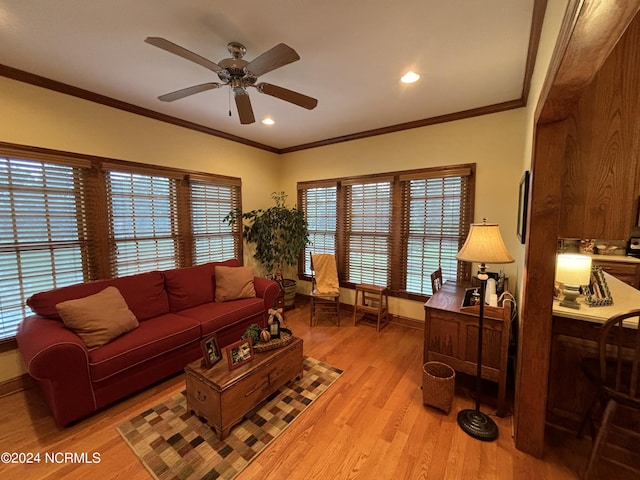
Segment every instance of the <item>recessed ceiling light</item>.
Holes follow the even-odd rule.
[[[412,71],[410,71],[401,77],[401,81],[404,83],[413,83],[419,80],[420,76],[420,75]]]
[[[267,125],[271,125],[275,124],[275,122],[272,118],[268,117],[262,120],[262,122],[263,124]]]

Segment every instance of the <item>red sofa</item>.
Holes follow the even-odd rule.
[[[275,303],[281,289],[276,282],[254,276],[255,298],[247,298],[220,303],[215,302],[215,266],[241,266],[237,259],[165,271],[157,271],[63,287],[33,295],[27,302],[35,314],[24,319],[19,326],[17,334],[18,347],[31,375],[40,385],[57,423],[61,426],[67,425],[138,390],[182,370],[186,364],[202,356],[201,339],[215,333],[220,349],[240,339],[247,327],[254,322],[265,326],[269,310]],[[103,290],[109,286],[116,286],[139,322],[138,327],[95,349],[88,349],[78,335],[65,326],[55,306],[62,301],[87,297]]]

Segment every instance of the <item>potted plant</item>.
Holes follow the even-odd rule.
[[[229,213],[224,220],[230,225],[234,225],[238,219],[242,219],[243,235],[247,242],[255,245],[255,252],[253,256],[263,267],[267,272],[273,274],[273,278],[280,283],[285,292],[285,307],[293,307],[295,300],[296,280],[282,278],[282,267],[296,265],[301,253],[309,242],[307,223],[303,212],[295,207],[289,208],[285,205],[287,195],[283,192],[278,193],[274,192],[271,195],[276,205],[266,209],[258,209],[243,213],[239,210]]]

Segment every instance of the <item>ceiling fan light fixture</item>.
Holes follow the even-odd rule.
[[[413,83],[417,82],[420,78],[420,75],[412,71],[410,71],[406,73],[401,77],[401,82],[407,84]]]
[[[267,117],[263,119],[262,122],[264,125],[268,125],[268,126],[276,124],[275,123],[275,122],[271,117]]]

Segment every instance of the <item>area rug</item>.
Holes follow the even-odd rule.
[[[119,432],[155,479],[162,480],[233,479],[324,392],[340,377],[343,371],[315,359],[305,356],[303,378],[289,383],[270,396],[251,417],[246,419],[232,429],[230,435],[221,442],[208,425],[187,410],[185,392],[177,394],[117,427]]]

